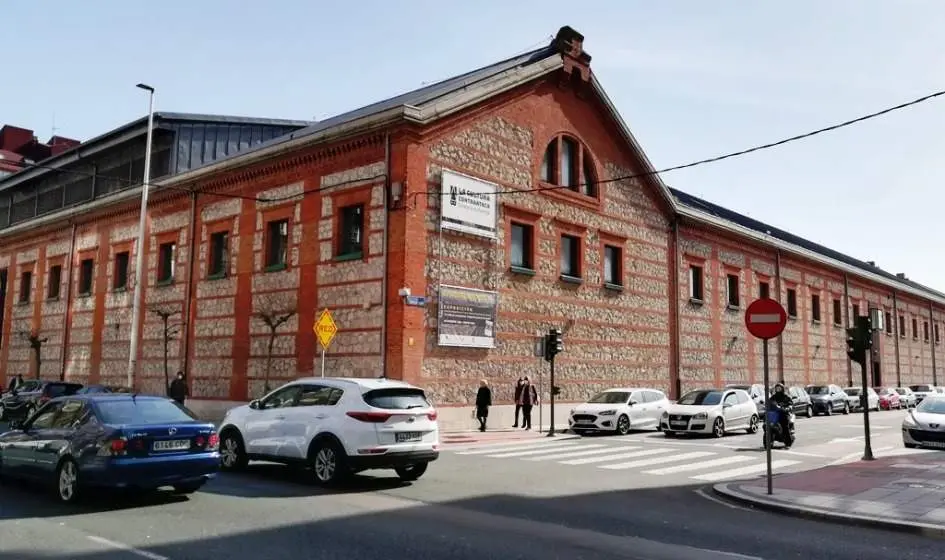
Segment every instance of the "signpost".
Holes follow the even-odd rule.
[[[762,419],[765,433],[767,491],[769,495],[773,494],[772,459],[772,432],[767,426],[767,410],[770,397],[769,352],[768,341],[781,335],[787,322],[787,314],[779,302],[769,298],[762,298],[751,303],[746,310],[745,315],[746,327],[750,334],[757,338],[762,340],[763,352],[763,372],[765,391],[765,415]]]
[[[326,351],[337,333],[338,328],[329,310],[325,308],[313,326],[313,330],[321,346],[321,377],[325,378],[325,361]]]

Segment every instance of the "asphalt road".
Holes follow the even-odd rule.
[[[61,507],[35,489],[11,483],[0,487],[0,559],[74,558],[79,560],[264,558],[363,559],[569,559],[627,558],[640,560],[831,559],[941,559],[942,541],[869,529],[854,528],[748,510],[717,501],[704,493],[707,482],[692,480],[693,472],[660,475],[642,473],[665,465],[610,469],[597,468],[601,463],[561,464],[564,459],[532,460],[549,451],[500,458],[516,451],[497,452],[469,454],[470,447],[447,450],[419,482],[403,485],[383,471],[375,477],[363,476],[340,490],[326,491],[311,486],[306,472],[269,465],[255,465],[247,474],[223,475],[190,499],[161,495],[136,498],[105,494],[78,508]],[[861,450],[859,415],[799,420],[797,452],[813,455],[788,468],[811,468]],[[703,464],[755,451],[738,451],[760,446],[760,434],[713,440],[673,441],[671,453],[714,452],[685,462]],[[638,434],[617,438],[600,437],[541,442],[551,446],[602,445],[620,454],[668,446],[658,434]],[[902,412],[874,414],[874,448],[901,447],[897,431]],[[574,458],[596,457],[600,447],[579,449],[563,447],[552,454],[584,453]],[[516,444],[518,453],[535,449],[535,441]],[[721,466],[696,472],[720,472]]]

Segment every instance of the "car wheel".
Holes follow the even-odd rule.
[[[811,405],[807,405],[805,411],[805,416],[808,418],[812,418],[814,414],[813,409]]]
[[[712,435],[716,438],[720,438],[724,437],[725,433],[725,427],[724,422],[722,418],[716,418],[713,424],[713,428]]]
[[[757,415],[752,415],[749,421],[747,430],[746,430],[748,434],[753,434],[758,431],[758,427],[759,419]]]
[[[846,415],[850,414],[850,407],[849,403],[847,403],[844,405],[843,414]]]
[[[60,501],[64,503],[74,503],[78,501],[79,491],[79,472],[77,464],[70,458],[62,460],[56,470],[56,485],[57,495]]]
[[[341,481],[347,473],[347,468],[345,464],[345,452],[339,445],[330,440],[325,440],[315,446],[312,451],[310,460],[315,477],[317,483],[324,486],[335,484]]]
[[[671,431],[668,431],[664,430],[663,433],[665,438],[674,438],[676,435],[676,433]]]
[[[221,439],[220,448],[221,468],[226,471],[234,471],[244,469],[248,463],[248,459],[242,439],[235,430],[227,430]]]
[[[200,490],[205,483],[205,481],[201,481],[199,482],[194,482],[182,484],[174,485],[173,488],[175,494],[180,494],[184,495],[188,494],[192,494]]]
[[[617,434],[622,435],[626,435],[630,432],[631,426],[629,418],[625,415],[621,415],[618,419],[616,429]]]
[[[907,448],[912,449],[917,448],[917,445],[909,443],[904,443],[904,446]]]
[[[825,406],[825,415],[828,416],[832,416],[834,412],[834,408],[832,403]]]
[[[396,468],[395,471],[398,476],[402,481],[409,482],[415,481],[421,477],[426,471],[429,463],[418,463],[410,466]]]

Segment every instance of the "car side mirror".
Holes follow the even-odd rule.
[[[262,404],[260,400],[257,399],[253,400],[249,403],[249,408],[256,410],[258,410],[262,408]]]
[[[635,400],[631,399],[628,403],[629,406],[633,406],[639,403]]]
[[[723,408],[729,408],[733,405],[730,403],[723,403]]]

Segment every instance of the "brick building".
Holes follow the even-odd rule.
[[[469,404],[479,378],[491,379],[498,401],[509,402],[513,379],[526,372],[537,376],[544,367],[534,355],[535,334],[556,326],[564,329],[566,348],[557,368],[564,401],[579,401],[598,389],[620,385],[649,385],[670,391],[761,379],[760,345],[747,336],[743,322],[744,305],[765,292],[785,303],[792,320],[771,353],[774,375],[791,383],[850,382],[853,372],[846,357],[843,327],[870,305],[886,310],[889,330],[879,339],[876,371],[881,383],[937,382],[936,369],[945,357],[938,332],[945,315],[944,294],[663,185],[590,68],[581,35],[565,27],[547,47],[309,126],[153,182],[146,296],[150,306],[179,311],[186,328],[170,344],[172,367],[187,369],[197,406],[222,405],[260,395],[268,374],[272,384],[319,371],[320,357],[311,326],[322,308],[331,309],[340,330],[325,358],[329,375],[391,376],[426,386],[439,406]],[[138,187],[130,186],[118,196],[92,201],[0,230],[0,265],[12,279],[0,344],[0,375],[29,371],[28,348],[12,334],[30,327],[59,338],[44,347],[43,375],[65,374],[83,381],[122,381],[131,303],[121,288],[132,275]],[[163,347],[158,319],[150,312],[143,328],[141,388],[159,390]],[[65,285],[73,303],[46,302],[46,288],[55,265],[72,270]],[[443,420],[456,425],[471,421],[460,409],[444,411]]]

